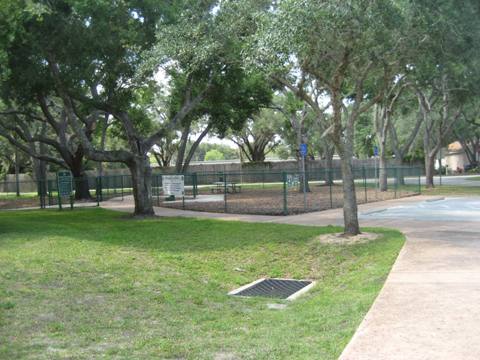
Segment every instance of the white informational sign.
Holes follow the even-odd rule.
[[[299,183],[299,175],[287,174],[287,184],[288,188],[297,187],[298,187]]]
[[[163,176],[162,177],[162,183],[163,191],[164,195],[170,196],[174,196],[183,197],[184,195],[184,176],[182,175],[165,175]]]

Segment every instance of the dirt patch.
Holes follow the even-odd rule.
[[[7,209],[25,208],[28,207],[35,207],[39,206],[39,202],[40,202],[38,198],[33,198],[25,199],[12,197],[11,199],[4,199],[0,200],[0,210]]]
[[[350,245],[364,243],[376,240],[381,236],[381,234],[375,233],[362,233],[355,236],[347,236],[342,233],[336,233],[332,234],[326,234],[319,236],[315,239],[321,243],[326,244]]]
[[[217,193],[212,201],[190,201],[186,199],[185,203],[180,202],[171,202],[165,201],[161,198],[157,199],[157,206],[197,211],[243,214],[274,215],[289,215],[315,211],[319,211],[336,208],[341,208],[343,205],[343,193],[342,186],[336,185],[331,187],[322,185],[310,185],[311,192],[307,193],[305,207],[303,193],[293,190],[288,189],[285,198],[283,188],[255,188],[257,189],[242,188],[242,193],[227,194],[226,201],[223,195],[219,198]],[[357,202],[360,204],[394,199],[407,196],[416,195],[412,192],[391,190],[384,192],[377,191],[371,187],[366,189],[359,187],[357,191]],[[201,195],[205,196],[210,195],[206,190],[201,191]]]

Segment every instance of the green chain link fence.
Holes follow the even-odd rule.
[[[341,207],[343,203],[343,184],[340,169],[323,169],[306,172],[306,192],[303,191],[303,174],[297,171],[279,172],[266,171],[258,172],[220,172],[185,175],[185,197],[181,199],[170,199],[163,196],[161,191],[157,192],[157,205],[160,206],[199,211],[224,212],[247,214],[284,215],[315,211]],[[386,177],[386,191],[380,191],[378,177],[382,171],[369,168],[362,168],[354,169],[356,195],[358,204],[392,199],[419,194],[421,190],[420,184],[421,168],[394,167],[385,169]],[[161,188],[161,176],[158,177],[159,188]]]
[[[287,215],[342,207],[343,203],[343,184],[340,168],[316,169],[306,172],[305,180],[306,186],[303,192],[303,174],[297,170],[284,171],[205,172],[184,174],[185,194],[182,198],[175,198],[164,195],[162,184],[162,174],[153,174],[152,179],[152,194],[154,205],[173,208],[200,211],[237,213],[243,214]],[[397,198],[419,194],[421,190],[420,180],[423,169],[416,167],[391,167],[381,170],[368,167],[354,168],[356,196],[358,204]],[[55,179],[45,181],[33,182],[8,182],[0,183],[0,209],[51,207],[57,206],[60,200],[68,204],[69,199],[59,199],[58,185]],[[72,197],[72,201],[83,206],[97,205],[104,201],[131,201],[132,191],[131,175],[113,175],[108,176],[74,179]],[[380,190],[379,178],[384,172],[386,179],[386,189]]]

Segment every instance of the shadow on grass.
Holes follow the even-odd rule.
[[[76,240],[101,242],[106,245],[122,246],[149,249],[154,249],[164,252],[186,252],[217,251],[263,246],[270,244],[283,244],[303,243],[320,234],[342,231],[340,227],[310,227],[291,225],[260,223],[250,223],[244,222],[186,218],[157,218],[141,220],[128,218],[122,213],[101,209],[77,209],[73,211],[67,210],[61,212],[54,210],[10,212],[0,214],[0,234],[7,235],[15,240],[16,245],[27,242],[35,241],[45,237],[60,236]],[[6,245],[0,239],[0,247]]]

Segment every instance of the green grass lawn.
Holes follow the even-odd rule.
[[[172,218],[168,219],[133,220],[121,214],[100,209],[80,209],[73,211],[21,211],[0,213],[0,359],[91,359],[95,358],[118,359],[337,359],[377,295],[404,241],[401,233],[391,230],[371,230],[383,233],[378,241],[354,245],[323,245],[316,238],[319,234],[340,231],[334,227],[310,227]],[[228,296],[226,292],[261,277],[284,277],[316,279],[320,283],[307,294],[292,302],[284,310],[270,310],[266,304],[288,302],[262,298],[248,299]]]
[[[480,196],[480,187],[472,186],[461,186],[444,185],[440,186],[436,186],[432,189],[428,189],[422,185],[422,195],[436,195],[440,196],[447,195],[453,195],[466,196],[471,195]]]
[[[446,196],[450,195],[457,196],[480,195],[480,187],[472,186],[445,185],[437,185],[433,188],[427,188],[423,184],[421,187],[421,195],[442,196]],[[403,185],[398,187],[398,191],[403,191],[418,192],[418,185],[408,184],[410,185]]]
[[[20,196],[17,196],[15,192],[11,192],[7,193],[3,192],[0,192],[0,200],[4,200],[27,199],[34,199],[38,197],[38,194],[35,192],[25,193],[21,193]]]

